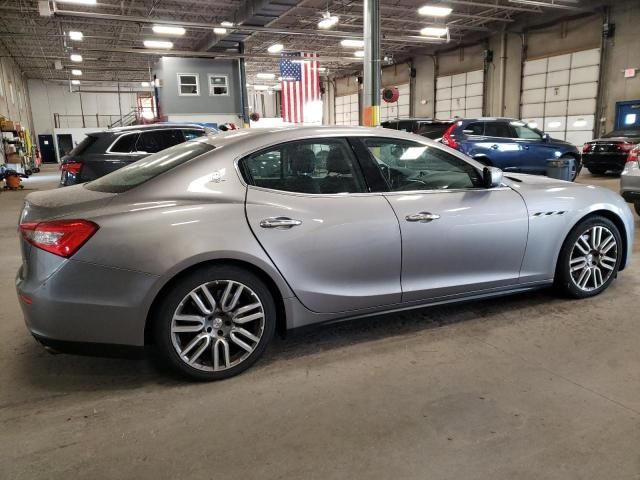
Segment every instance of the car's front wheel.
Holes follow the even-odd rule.
[[[571,230],[564,243],[559,256],[556,271],[555,285],[564,293],[575,298],[584,298],[594,296],[605,290],[615,278],[621,261],[622,247],[620,232],[614,223],[605,217],[593,216],[582,221]]]
[[[272,295],[262,280],[249,271],[234,266],[220,265],[205,267],[189,274],[174,284],[156,310],[155,321],[155,340],[161,356],[172,367],[182,374],[196,380],[218,380],[237,375],[251,366],[263,353],[274,334],[276,322],[276,309]]]

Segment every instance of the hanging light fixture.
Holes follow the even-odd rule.
[[[321,20],[318,23],[318,27],[321,29],[329,29],[336,25],[339,21],[339,17],[331,14],[328,10],[323,13]]]

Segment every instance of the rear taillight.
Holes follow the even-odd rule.
[[[19,228],[22,235],[25,240],[36,247],[59,256],[67,258],[71,256],[83,245],[84,245],[99,228],[95,223],[85,220],[58,220],[53,221],[25,223],[21,224]]]
[[[456,127],[456,123],[452,123],[446,130],[443,134],[442,139],[442,143],[452,148],[457,149],[459,148],[459,144],[452,136],[453,131]]]
[[[590,152],[593,148],[593,144],[589,143],[585,143],[583,146],[582,151],[584,153]]]
[[[82,164],[81,162],[69,162],[61,164],[61,171],[70,174],[75,175],[79,174],[80,170],[81,170]]]
[[[629,151],[626,161],[629,162],[639,162],[640,154],[640,146],[636,146],[635,148]]]

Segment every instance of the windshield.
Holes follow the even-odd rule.
[[[154,154],[88,183],[84,186],[89,190],[112,193],[121,193],[133,188],[173,168],[212,150],[214,146],[200,140],[193,140],[169,148]]]
[[[626,137],[631,137],[640,138],[640,129],[619,129],[621,130],[616,130],[606,133],[603,138]]]

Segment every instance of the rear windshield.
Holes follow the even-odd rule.
[[[91,135],[88,135],[74,148],[69,152],[68,157],[72,157],[77,156],[83,153],[97,141],[99,137]]]
[[[85,187],[90,190],[111,193],[121,193],[131,189],[173,168],[216,148],[210,144],[198,140],[194,140],[174,146],[162,151],[158,152],[91,182],[87,183]]]
[[[436,123],[432,124],[421,124],[418,129],[415,133],[430,139],[437,139],[441,138],[444,133],[451,124],[451,123]]]
[[[640,129],[623,129],[619,130],[615,130],[607,133],[602,138],[625,137],[635,137],[640,138]]]

